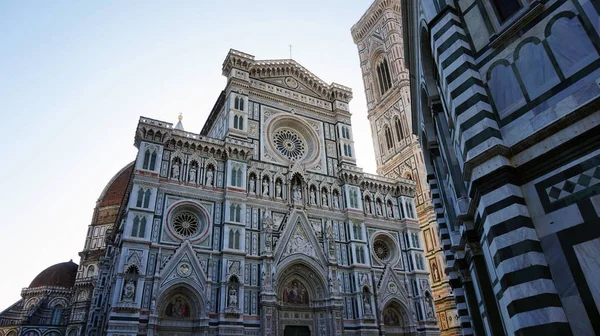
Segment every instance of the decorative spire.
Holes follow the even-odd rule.
[[[179,113],[178,119],[178,123],[176,124],[175,129],[179,130],[184,131],[183,125],[182,122],[183,117],[182,113]]]

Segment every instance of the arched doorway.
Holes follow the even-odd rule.
[[[277,297],[277,306],[278,330],[277,335],[292,336],[305,336],[321,334],[329,334],[330,324],[327,319],[329,315],[327,308],[327,303],[329,295],[323,276],[311,267],[301,262],[288,266],[284,266],[284,270],[278,274]]]
[[[311,334],[310,330],[308,327],[304,326],[286,326],[284,330],[284,336],[310,336]]]
[[[385,335],[394,336],[400,336],[411,335],[409,325],[409,320],[405,310],[397,301],[393,301],[386,305],[382,312],[381,319],[385,333]]]
[[[191,287],[185,284],[180,284],[172,287],[159,296],[155,313],[157,317],[153,326],[148,326],[157,332],[153,334],[164,336],[189,336],[201,334],[208,329],[208,320],[204,309],[205,305],[205,301],[204,297]]]

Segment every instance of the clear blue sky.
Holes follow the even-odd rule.
[[[350,28],[371,4],[372,0],[234,1],[5,1],[0,1],[0,110],[3,130],[0,175],[3,181],[0,185],[0,275],[0,311],[19,299],[20,293],[40,271],[50,265],[72,259],[77,263],[95,203],[105,185],[116,172],[135,157],[134,132],[140,115],[172,122],[183,112],[185,130],[199,132],[225,81],[221,74],[221,65],[230,47],[249,53],[260,59],[289,58],[289,44],[293,45],[293,58],[326,82],[335,82],[352,87],[355,97],[351,104],[358,162],[367,172],[375,172],[375,165],[357,51],[350,34]]]

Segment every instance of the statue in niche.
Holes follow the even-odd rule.
[[[206,183],[204,183],[208,186],[212,186],[213,184],[213,179],[214,175],[212,167],[209,167],[206,173]]]
[[[334,192],[333,198],[334,208],[337,209],[339,208],[339,196],[335,193]]]
[[[249,190],[251,193],[255,193],[256,189],[256,181],[254,176],[253,174],[250,178],[249,185]]]
[[[233,308],[237,308],[237,301],[238,303],[237,294],[237,290],[231,286],[230,287],[228,295],[229,299],[228,298],[229,306],[229,307]]]
[[[434,311],[434,307],[432,298],[428,295],[427,297],[426,295],[427,307],[427,315],[429,319],[433,319],[434,317],[433,313]]]
[[[156,309],[156,299],[154,298],[152,298],[151,303],[151,307],[150,305],[151,312],[153,312],[154,313]]]
[[[329,206],[328,205],[327,193],[324,191],[322,191],[322,196],[321,205],[325,207],[325,206]]]
[[[134,300],[135,292],[135,284],[133,280],[127,280],[124,287],[123,294],[123,300],[126,301],[132,301]]]
[[[394,216],[393,213],[393,208],[391,203],[389,201],[387,204],[387,213],[388,217],[392,217]]]
[[[179,179],[180,170],[179,168],[179,164],[175,161],[172,166],[172,178],[175,179]]]
[[[263,179],[262,186],[262,193],[264,196],[268,196],[269,194],[269,184],[267,179]]]
[[[377,202],[376,209],[377,207],[377,214],[378,216],[382,216],[382,209],[381,202]]]
[[[281,182],[279,179],[276,183],[276,197],[278,198],[282,198],[282,187]]]
[[[363,311],[365,316],[370,316],[372,315],[372,311],[370,301],[370,297],[367,295],[366,294],[363,298]]]
[[[197,172],[195,167],[193,165],[190,169],[189,174],[189,182],[191,183],[195,183],[196,181],[196,172]]]
[[[316,190],[314,189],[312,189],[310,195],[310,202],[312,205],[316,205]]]
[[[364,205],[366,213],[369,214],[371,214],[371,205],[369,200],[366,200]]]
[[[293,197],[294,201],[301,201],[302,198],[301,194],[301,190],[299,185],[294,185],[293,190]]]
[[[431,271],[433,276],[433,280],[436,282],[438,282],[440,279],[440,274],[437,265],[438,264],[434,261],[436,260],[431,260]]]

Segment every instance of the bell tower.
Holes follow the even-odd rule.
[[[415,244],[417,250],[423,250],[427,259],[427,263],[439,327],[443,335],[460,335],[460,326],[451,327],[441,322],[449,316],[453,318],[458,315],[449,281],[444,272],[446,262],[441,247],[442,238],[439,232],[427,177],[424,161],[419,142],[412,129],[409,72],[405,64],[400,2],[395,0],[376,0],[351,30],[354,42],[357,44],[364,85],[378,174],[391,178],[408,178],[417,182],[416,204],[423,244]]]

